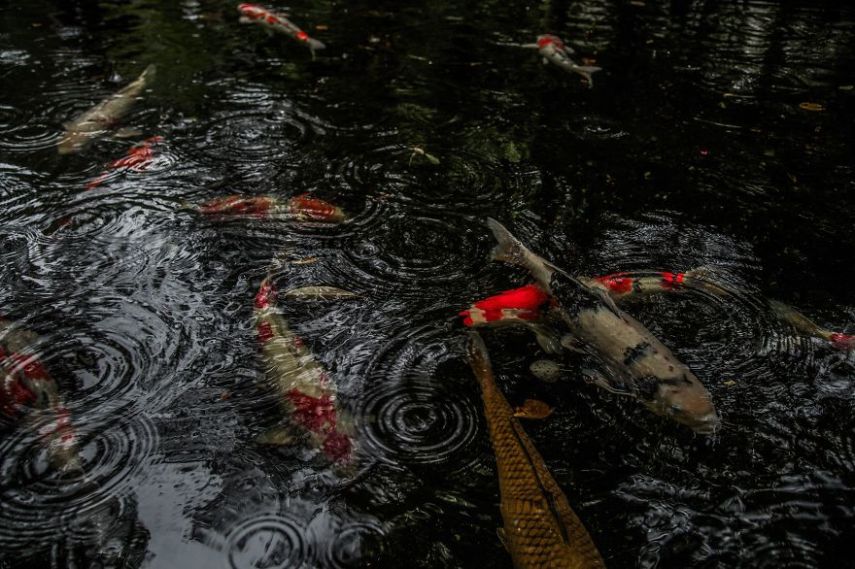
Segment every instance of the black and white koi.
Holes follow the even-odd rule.
[[[528,269],[538,285],[554,300],[553,311],[558,315],[573,336],[590,350],[605,366],[610,377],[598,376],[592,378],[597,385],[611,391],[624,393],[638,398],[654,413],[668,417],[702,434],[711,434],[718,428],[720,421],[709,393],[690,369],[681,362],[639,322],[619,309],[611,298],[601,288],[588,286],[550,263],[529,250],[495,219],[488,219],[488,224],[498,242],[492,258]]]

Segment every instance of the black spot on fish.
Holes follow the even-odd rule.
[[[658,389],[660,381],[659,379],[653,376],[644,376],[637,381],[638,391],[639,397],[644,400],[649,401],[653,399]]]
[[[631,348],[627,348],[624,353],[624,357],[623,364],[628,367],[633,365],[636,361],[649,353],[651,346],[648,342],[642,342]]]

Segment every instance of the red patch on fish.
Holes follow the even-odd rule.
[[[546,47],[550,45],[554,45],[557,49],[561,50],[565,49],[564,43],[561,39],[556,36],[552,35],[544,35],[537,39],[537,46],[541,49]]]
[[[296,34],[296,38],[299,40],[304,41],[308,41],[309,37],[307,33],[301,30]]]
[[[258,340],[261,344],[265,344],[274,338],[274,334],[272,328],[269,322],[260,322],[257,326],[257,330]]]
[[[261,196],[259,197],[249,197],[238,195],[234,195],[215,199],[200,205],[197,209],[200,213],[208,215],[221,215],[230,214],[235,215],[239,214],[262,215],[268,212],[273,207],[274,203],[273,198]]]
[[[264,17],[268,12],[262,7],[260,5],[248,3],[242,3],[238,5],[238,10],[244,15],[252,19],[260,19]]]
[[[275,303],[277,292],[275,285],[268,279],[265,279],[262,283],[255,297],[254,305],[256,309],[263,309],[268,308]]]
[[[662,272],[661,275],[662,281],[662,285],[663,289],[673,289],[681,287],[684,283],[685,275],[684,273],[680,273]]]
[[[18,416],[22,408],[30,405],[35,402],[37,398],[34,392],[31,390],[19,379],[8,373],[4,384],[0,386],[0,413],[12,417]]]
[[[331,461],[340,462],[348,460],[350,456],[352,445],[350,437],[343,433],[339,432],[330,432],[323,442],[322,449],[324,453]]]
[[[463,324],[468,327],[476,326],[476,318],[479,324],[487,323],[509,318],[512,312],[514,318],[525,320],[534,320],[539,318],[539,308],[549,300],[549,296],[536,285],[531,284],[515,289],[509,290],[476,302],[470,308],[459,313],[463,318]]]
[[[86,189],[90,190],[102,184],[109,176],[111,171],[118,169],[132,169],[138,171],[144,170],[147,165],[151,162],[154,156],[153,146],[163,141],[163,137],[159,136],[154,136],[131,148],[125,157],[115,160],[107,165],[106,170],[96,178],[86,184]]]
[[[625,273],[616,273],[618,274],[607,275],[595,278],[596,280],[605,286],[610,290],[617,293],[622,294],[628,293],[632,291],[634,279],[631,277],[625,275]]]
[[[292,212],[305,215],[311,219],[321,221],[327,221],[336,219],[340,216],[336,207],[326,201],[311,197],[307,194],[303,194],[289,199],[289,207]]]
[[[293,407],[292,421],[312,432],[327,432],[335,429],[337,418],[335,405],[330,395],[324,395],[320,397],[313,397],[293,388],[285,395]]]
[[[843,350],[849,350],[855,348],[855,335],[849,335],[841,333],[832,333],[830,339],[831,343],[838,349]]]

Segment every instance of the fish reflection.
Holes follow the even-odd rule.
[[[313,198],[306,194],[302,194],[283,201],[271,196],[255,196],[233,195],[215,199],[195,207],[195,212],[214,217],[229,217],[246,216],[262,219],[304,221],[331,223],[341,223],[346,219],[346,215],[342,209],[321,199]]]
[[[720,423],[709,393],[690,369],[681,362],[639,322],[619,309],[614,302],[603,290],[586,285],[530,251],[503,226],[490,218],[488,224],[498,242],[493,259],[527,268],[539,285],[555,302],[553,312],[574,337],[607,367],[606,374],[595,374],[591,378],[594,383],[607,390],[632,396],[640,400],[654,413],[668,417],[702,434],[712,434]]]
[[[128,113],[143,91],[150,83],[154,77],[155,65],[149,65],[135,80],[91,109],[65,125],[66,129],[64,136],[58,147],[59,154],[68,154],[78,152],[96,138],[111,128]]]
[[[353,448],[352,438],[345,418],[338,404],[336,386],[325,369],[314,357],[301,338],[290,329],[286,320],[277,310],[278,290],[269,275],[262,282],[254,301],[256,333],[266,365],[269,380],[289,418],[288,424],[267,432],[260,437],[261,442],[269,444],[289,444],[305,434],[313,447],[318,448],[332,463],[343,464],[349,462]]]
[[[254,23],[264,27],[269,31],[282,33],[308,46],[312,53],[313,57],[316,50],[325,49],[326,46],[320,41],[310,37],[307,33],[291,22],[283,15],[277,14],[257,4],[247,3],[242,3],[238,5],[238,10],[241,14],[240,23]]]
[[[569,504],[566,497],[552,476],[533,443],[523,429],[513,410],[496,384],[486,347],[477,332],[470,332],[468,347],[469,362],[481,388],[484,410],[496,459],[504,530],[499,532],[516,568],[520,569],[549,567],[585,569],[604,568],[605,564],[591,537]]]

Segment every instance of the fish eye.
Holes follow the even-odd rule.
[[[672,414],[678,414],[682,412],[682,407],[679,405],[675,404],[670,406],[670,410]]]

